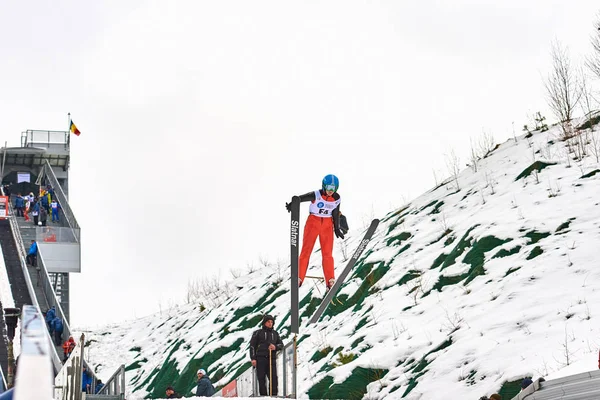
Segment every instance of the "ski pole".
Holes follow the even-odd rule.
[[[272,350],[269,349],[269,385],[270,383],[269,395],[272,396]]]

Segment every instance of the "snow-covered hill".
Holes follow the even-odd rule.
[[[600,172],[600,166],[592,153],[578,163],[560,138],[559,126],[547,131],[505,142],[478,163],[478,169],[466,168],[458,177],[458,187],[452,179],[384,217],[375,236],[338,296],[339,302],[330,306],[319,324],[310,327],[305,324],[322,296],[313,283],[301,288],[301,334],[299,338],[299,390],[301,398],[392,399],[476,398],[500,391],[507,399],[524,376],[542,377],[597,355],[600,341],[600,272],[596,250],[600,240]],[[259,269],[230,283],[231,298],[218,308],[202,310],[199,304],[184,305],[159,314],[88,333],[90,360],[101,377],[107,377],[121,362],[128,366],[129,399],[163,397],[165,387],[172,384],[180,393],[190,393],[195,385],[195,374],[199,366],[207,370],[214,383],[221,386],[249,368],[248,343],[252,331],[258,328],[262,313],[276,315],[276,328],[289,339],[289,271],[272,268]],[[346,242],[349,254],[364,232],[356,227]],[[320,253],[314,253],[308,275],[320,275]],[[336,268],[343,266],[342,246],[336,245]]]

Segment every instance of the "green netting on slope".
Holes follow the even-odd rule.
[[[509,382],[505,382],[498,393],[500,395],[502,399],[511,399],[519,394],[521,390],[521,385],[522,379],[517,380]]]
[[[410,204],[409,204],[400,209],[389,214],[388,216],[384,217],[382,221],[380,222],[384,223],[392,219],[393,217],[398,216],[398,218],[397,220],[403,217],[403,215],[400,215],[410,207]],[[404,214],[405,215],[409,213]]]
[[[447,256],[442,264],[441,269],[442,270],[456,263],[456,259],[465,251],[465,249],[471,245],[471,241],[470,234],[478,225],[474,225],[473,227],[469,228],[465,234],[462,237],[459,242]]]
[[[429,215],[436,214],[440,213],[440,209],[443,205],[444,203],[443,201],[439,201],[435,206],[428,214]]]
[[[490,251],[499,246],[511,240],[511,239],[502,240],[493,236],[487,236],[475,241],[469,252],[464,257],[463,262],[470,265],[469,269],[466,273],[450,276],[441,275],[430,291],[424,293],[422,297],[428,296],[432,290],[440,290],[445,286],[453,285],[465,280],[466,285],[478,276],[485,274],[484,264],[485,262],[485,253]],[[466,247],[466,243],[471,241],[463,237],[454,250],[458,249],[462,253]],[[448,258],[443,264],[446,265]]]
[[[394,236],[387,239],[386,244],[388,247],[395,246],[399,246],[401,245],[403,241],[407,240],[412,237],[412,234],[408,232],[403,232],[399,234]]]
[[[338,384],[333,384],[333,377],[327,376],[309,390],[308,393],[310,399],[337,399],[360,400],[367,394],[367,386],[372,382],[379,381],[388,373],[387,369],[368,368],[358,367],[353,370],[351,375],[343,382]]]
[[[502,249],[497,252],[493,257],[492,255],[492,259],[506,257],[519,253],[519,252],[522,246],[518,245],[508,250]]]
[[[534,244],[547,237],[551,235],[549,232],[539,232],[535,230],[532,230],[528,232],[523,236],[529,239],[528,245]]]
[[[317,362],[323,359],[324,358],[334,350],[331,346],[327,346],[326,348],[318,350],[314,353],[310,360],[312,362]]]
[[[592,177],[598,173],[600,173],[600,169],[596,169],[586,174],[581,176],[580,179],[584,179]]]
[[[543,249],[539,246],[536,246],[530,253],[527,257],[527,258],[525,259],[530,260],[542,254],[543,253]]]
[[[567,233],[563,231],[565,231],[569,228],[571,224],[576,218],[572,217],[574,218],[570,218],[559,226],[556,230],[555,232],[558,233]]]
[[[173,384],[179,375],[177,368],[177,362],[173,359],[171,357],[180,347],[183,344],[184,340],[180,339],[173,345],[162,366],[152,381],[146,389],[149,394],[145,397],[151,399],[164,397],[165,388],[168,386]]]
[[[435,348],[424,355],[418,362],[408,369],[406,373],[408,374],[409,372],[413,374],[409,379],[408,385],[405,391],[402,396],[404,398],[417,386],[418,382],[418,378],[426,372],[426,368],[433,360],[430,361],[426,358],[430,355],[440,351],[448,347],[452,344],[452,339],[450,336],[448,339]]]
[[[544,169],[548,167],[556,164],[555,162],[551,162],[549,163],[541,161],[536,161],[533,163],[520,173],[515,179],[515,181],[517,181],[528,176],[534,171],[540,172]]]
[[[334,302],[330,304],[324,314],[324,316],[328,315],[333,317],[352,307],[354,311],[358,311],[362,306],[364,299],[368,296],[370,288],[377,283],[390,268],[390,267],[382,261],[375,264],[370,264],[372,268],[373,265],[378,265],[378,267],[372,270],[362,281],[359,287],[351,297],[347,298],[343,298],[343,295],[336,297],[341,302]]]

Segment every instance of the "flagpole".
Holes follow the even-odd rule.
[[[67,138],[67,146],[69,149],[70,152],[70,132],[71,120],[70,111],[68,114],[68,121]]]

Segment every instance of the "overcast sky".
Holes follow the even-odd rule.
[[[324,174],[334,173],[339,177],[342,206],[352,228],[358,230],[371,215],[380,216],[434,186],[432,169],[445,176],[444,154],[453,149],[466,161],[470,138],[476,138],[484,129],[501,142],[512,136],[513,121],[518,133],[532,112],[540,110],[547,114],[541,77],[548,72],[550,42],[556,38],[568,45],[575,59],[589,51],[594,19],[600,9],[597,1],[532,0],[374,1],[125,1],[82,2],[74,1],[3,2],[0,6],[0,140],[18,147],[20,132],[29,129],[67,130],[68,111],[83,134],[71,140],[70,201],[82,228],[82,273],[72,276],[71,323],[77,326],[131,319],[184,300],[188,281],[218,274],[229,280],[231,268],[243,271],[261,255],[272,260],[289,257],[289,217],[283,205],[293,195],[317,189]]]

